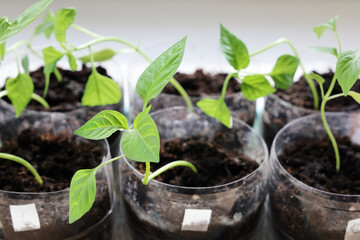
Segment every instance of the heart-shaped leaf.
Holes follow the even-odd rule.
[[[116,54],[116,52],[110,49],[104,49],[93,53],[93,58],[94,62],[103,62],[112,59]],[[79,60],[85,63],[91,62],[91,56],[89,55],[85,55],[87,56],[80,57]]]
[[[234,67],[234,69],[238,70],[246,68],[249,64],[250,62],[250,58],[246,45],[239,39],[234,35],[227,30],[223,25],[221,25],[220,44],[221,49],[230,65]]]
[[[11,102],[15,109],[16,115],[16,117],[19,117],[20,115],[27,106],[31,100],[34,89],[34,86],[32,80],[30,76],[26,74],[19,73],[17,77],[11,79],[11,78],[6,81],[5,88],[8,92],[8,96]]]
[[[126,118],[120,113],[116,111],[112,110],[104,110],[96,115],[84,124],[84,125],[74,132],[74,134],[78,135],[85,138],[95,140],[104,139],[110,136],[116,131],[123,131],[129,129]]]
[[[251,75],[243,78],[242,81],[241,86],[241,90],[245,98],[251,101],[255,100],[260,97],[266,96],[276,91],[270,84],[264,76],[260,75]]]
[[[314,27],[313,30],[319,39],[320,38],[326,30],[329,29],[333,31],[336,31],[336,24],[338,17],[338,16],[333,17],[335,18],[330,19],[327,23]]]
[[[72,71],[76,71],[78,67],[78,65],[77,65],[75,56],[70,52],[67,52],[66,54],[68,58],[69,65]]]
[[[145,113],[141,113],[134,119],[134,129],[130,130],[124,132],[120,142],[122,150],[125,156],[135,161],[142,162],[153,162],[158,163],[159,161],[160,143],[160,139],[159,135],[158,130],[155,123],[149,114]]]
[[[110,78],[102,75],[96,71],[95,67],[89,77],[89,78],[85,88],[84,94],[82,98],[82,106],[95,106],[115,104],[120,102],[122,94],[120,88],[116,82]]]
[[[29,74],[29,60],[28,55],[24,55],[24,56],[21,61],[21,63],[25,73],[28,74]]]
[[[97,168],[93,169],[85,169],[77,171],[74,175],[72,179],[70,184],[69,203],[69,222],[70,224],[81,218],[84,214],[90,210],[95,200],[96,194],[96,180],[95,176]]]
[[[230,111],[227,107],[225,101],[221,98],[214,100],[216,99],[207,99],[205,98],[197,102],[197,106],[201,109],[208,115],[218,120],[227,127],[230,128],[232,127],[232,117]]]
[[[51,34],[54,30],[54,15],[52,11],[48,11],[42,23],[38,25],[35,29],[34,34],[37,35],[38,35],[42,33],[47,37],[45,38],[49,38]]]
[[[276,86],[277,87],[283,90],[288,88],[292,85],[294,76],[296,71],[299,64],[299,59],[293,56],[289,55],[283,55],[278,58],[276,63],[270,75],[274,81]]]
[[[340,85],[345,96],[347,95],[349,91],[355,83],[357,80],[360,74],[360,57],[355,55],[355,51],[347,51],[345,52],[344,52],[339,56],[338,61],[336,67],[336,73],[339,85]]]
[[[168,83],[176,72],[182,60],[184,52],[185,47],[186,37],[176,43],[163,53],[149,65],[140,77],[136,85],[136,93],[141,96],[144,102],[144,106],[147,106],[148,102],[159,94]]]
[[[55,71],[57,62],[62,58],[64,54],[53,47],[46,47],[48,48],[44,48],[42,52],[43,52],[45,64],[44,66],[45,82],[45,87],[43,96],[46,97],[48,91],[50,79],[50,75]]]
[[[66,32],[70,25],[74,22],[76,14],[76,9],[72,8],[64,8],[57,11],[54,18],[54,30],[55,36],[58,42],[62,43],[66,42]]]

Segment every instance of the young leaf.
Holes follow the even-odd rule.
[[[333,17],[335,18],[330,19],[327,23],[314,27],[313,30],[319,39],[320,38],[326,30],[329,29],[335,31],[336,31],[336,24],[338,17],[338,16]]]
[[[68,58],[69,65],[72,71],[76,71],[78,67],[78,65],[77,65],[75,56],[70,52],[67,52],[66,54]]]
[[[29,74],[29,60],[28,55],[24,55],[24,56],[21,61],[22,65],[23,68],[25,73],[28,74]]]
[[[26,107],[30,101],[33,93],[34,87],[32,80],[30,76],[26,74],[19,73],[17,77],[12,79],[8,79],[5,84],[5,88],[8,92],[8,96],[11,102],[15,109],[16,115],[16,117],[19,117],[22,112]]]
[[[42,23],[38,25],[35,29],[34,34],[37,35],[38,35],[42,33],[47,37],[45,38],[49,38],[51,34],[54,30],[54,15],[52,11],[48,11]]]
[[[251,101],[255,100],[260,97],[266,96],[276,91],[270,84],[264,76],[260,75],[251,75],[243,78],[242,81],[241,86],[241,90],[245,98]]]
[[[270,75],[274,81],[276,86],[277,87],[283,90],[288,88],[292,85],[293,81],[293,78],[299,64],[299,59],[293,56],[289,55],[283,55],[278,58],[276,63]]]
[[[197,106],[201,109],[208,115],[217,119],[218,120],[227,127],[230,128],[232,127],[232,117],[230,111],[227,107],[225,101],[221,98],[215,100],[213,99],[207,99],[205,98],[197,102]]]
[[[96,106],[114,104],[118,103],[121,99],[121,92],[120,88],[116,82],[109,78],[100,74],[94,68],[91,74],[85,87],[84,94],[81,101],[83,106]]]
[[[336,56],[334,57],[338,57],[338,53],[336,48],[326,47],[316,46],[312,46],[314,47],[310,47],[320,52],[326,53]]]
[[[355,55],[355,51],[348,51],[344,52],[339,56],[338,61],[336,67],[336,72],[338,80],[339,85],[340,85],[345,96],[347,95],[349,91],[355,83],[359,76],[360,72],[360,57]]]
[[[95,176],[97,168],[92,169],[85,169],[77,171],[74,175],[72,179],[70,184],[69,203],[69,222],[70,224],[81,218],[84,214],[90,210],[95,200],[96,194],[96,180]]]
[[[353,91],[349,91],[349,93],[348,93],[356,102],[360,104],[360,93],[358,93]]]
[[[223,25],[220,25],[221,30],[220,39],[220,45],[221,49],[230,65],[234,67],[234,69],[238,70],[246,68],[249,64],[250,63],[250,59],[246,45],[239,39],[234,35],[227,30]]]
[[[74,22],[76,14],[76,9],[70,8],[65,8],[57,11],[55,15],[54,22],[54,30],[55,36],[58,42],[62,43],[66,42],[66,31],[70,25]]]
[[[182,60],[183,55],[185,47],[186,37],[185,37],[179,41],[172,46],[151,63],[142,74],[139,79],[136,85],[136,93],[141,96],[144,102],[144,106],[146,106],[150,100],[158,95],[171,79],[176,72]]]
[[[75,134],[88,139],[95,140],[104,139],[112,135],[115,131],[119,130],[120,131],[129,130],[126,118],[120,113],[116,111],[112,110],[104,110],[96,115],[88,121],[81,127],[73,133]]]
[[[315,80],[319,85],[323,85],[323,84],[325,81],[325,79],[321,76],[315,73],[311,73],[310,72],[309,77]]]
[[[43,52],[45,64],[44,67],[45,81],[44,98],[47,94],[50,80],[50,74],[54,72],[55,71],[57,62],[62,58],[64,54],[53,47],[48,47],[44,49],[43,49],[42,53]]]
[[[124,132],[120,142],[121,147],[124,154],[129,158],[135,161],[142,162],[153,162],[158,163],[159,161],[160,143],[160,139],[158,131],[155,123],[149,114],[142,112],[135,119],[133,124],[134,128],[130,130]]]
[[[113,58],[116,53],[116,52],[110,49],[104,49],[97,52],[94,52],[93,55],[94,62],[101,62],[109,60]],[[91,56],[89,55],[85,55],[87,56],[80,57],[79,60],[85,63],[91,62]]]
[[[0,19],[0,44],[21,30],[29,24],[36,18],[51,4],[53,0],[42,0],[40,1],[35,3],[28,8],[12,22],[9,21],[9,19],[5,18]]]

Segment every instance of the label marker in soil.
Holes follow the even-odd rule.
[[[36,209],[35,203],[31,203],[33,204],[21,205],[10,205],[10,212],[12,220],[13,227],[15,232],[19,232],[33,230],[40,229],[40,222],[37,210]]]
[[[207,209],[186,209],[185,212],[181,230],[184,231],[192,231],[205,232],[208,230],[208,226],[210,222],[212,211],[213,210]]]

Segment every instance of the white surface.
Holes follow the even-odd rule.
[[[192,231],[205,232],[208,230],[208,226],[210,222],[211,218],[212,210],[208,209],[185,209],[185,211],[181,230],[184,231]]]
[[[40,229],[40,223],[38,214],[36,208],[35,204],[33,203],[34,204],[20,205],[10,205],[10,210],[13,226],[15,232],[19,232],[33,230]]]
[[[356,240],[360,239],[360,219],[356,219],[349,221],[347,227],[345,236],[344,240]]]

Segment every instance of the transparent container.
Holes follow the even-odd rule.
[[[106,167],[97,173],[97,193],[95,202],[92,208],[84,217],[72,224],[68,224],[69,198],[69,188],[64,189],[59,191],[35,193],[27,192],[17,192],[0,190],[0,239],[95,239],[111,239],[113,232],[113,205],[114,197],[112,185],[112,171],[110,167]],[[37,131],[46,133],[49,132],[55,135],[67,133],[72,133],[80,124],[78,120],[60,113],[30,113],[24,114],[19,118],[15,119],[10,118],[0,122],[0,135],[1,141],[10,140],[20,131],[24,129],[31,128]],[[97,141],[93,143],[102,148],[104,162],[110,158],[109,147],[106,141]],[[74,137],[79,143],[89,141],[79,137]],[[11,209],[16,209],[11,214]],[[20,211],[20,215],[15,213]]]
[[[197,136],[205,135],[211,138],[218,130],[227,135],[229,144],[234,142],[239,145],[238,152],[244,154],[259,163],[259,167],[247,176],[226,184],[210,187],[183,187],[167,184],[153,180],[146,186],[142,184],[143,175],[136,170],[126,159],[120,160],[119,165],[121,190],[121,198],[123,206],[124,221],[123,226],[126,239],[225,239],[257,239],[257,235],[262,233],[262,219],[264,201],[267,195],[266,170],[268,155],[266,145],[260,136],[250,127],[242,121],[235,119],[232,129],[228,129],[216,120],[205,115],[198,110],[194,113],[189,113],[185,107],[175,107],[158,111],[152,115],[158,127],[161,139],[166,140],[179,139]],[[201,210],[198,214],[196,210]]]
[[[307,141],[315,139],[320,139],[326,135],[321,121],[320,114],[313,114],[308,116],[297,119],[286,125],[276,136],[272,146],[270,158],[269,191],[270,199],[271,219],[277,239],[315,240],[326,240],[343,239],[347,240],[360,239],[359,232],[356,223],[353,228],[350,221],[360,218],[360,195],[347,195],[330,193],[309,186],[294,178],[281,164],[278,159],[284,148],[292,145],[299,141]],[[360,113],[327,113],[326,117],[332,131],[337,137],[348,136],[353,143],[360,144]]]

